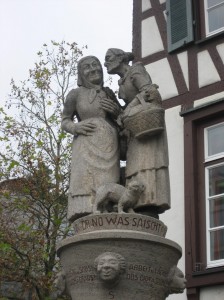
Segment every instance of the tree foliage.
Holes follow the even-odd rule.
[[[57,43],[52,41],[51,46],[43,45],[43,50],[37,53],[38,60],[33,69],[29,70],[29,78],[17,84],[12,79],[11,84],[11,93],[5,109],[0,108],[0,136],[1,150],[0,171],[1,175],[0,192],[0,280],[14,280],[23,282],[25,286],[34,288],[36,299],[46,299],[53,278],[52,273],[56,266],[56,242],[61,237],[65,237],[68,233],[68,225],[65,221],[66,217],[68,180],[70,156],[70,138],[60,128],[62,107],[67,93],[76,82],[77,68],[77,62],[82,55],[82,49],[78,48],[76,43],[69,44],[65,42]]]

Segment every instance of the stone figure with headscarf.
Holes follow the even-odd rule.
[[[140,198],[135,206],[135,212],[152,216],[158,218],[158,215],[170,208],[170,196],[168,148],[164,112],[162,105],[162,100],[156,84],[153,84],[150,76],[141,62],[137,62],[132,65],[128,63],[134,59],[134,55],[130,52],[126,52],[120,49],[114,48],[109,48],[105,57],[105,65],[109,74],[117,74],[120,78],[118,82],[119,86],[119,98],[123,99],[126,105],[119,118],[124,129],[123,131],[128,138],[128,143],[126,155],[126,170],[125,174],[126,180],[126,185],[133,181],[138,181],[145,185],[145,189]]]
[[[98,59],[93,56],[88,56],[81,59],[78,64],[78,88],[71,90],[67,96],[64,107],[62,119],[62,128],[73,135],[71,170],[70,181],[68,204],[68,220],[73,221],[79,217],[92,213],[92,208],[94,204],[96,190],[100,186],[110,182],[118,183],[120,175],[119,168],[119,148],[117,128],[115,122],[120,110],[119,104],[113,92],[108,88],[103,87],[103,72],[102,67]],[[79,121],[74,123],[74,117]]]

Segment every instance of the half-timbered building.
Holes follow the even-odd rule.
[[[166,114],[166,119],[169,148],[170,174],[172,209],[161,215],[161,219],[168,227],[168,237],[181,245],[183,249],[183,256],[178,266],[185,271],[188,280],[186,294],[172,295],[172,299],[205,300],[219,300],[224,299],[224,0],[133,0],[133,51],[137,61],[143,62],[154,83],[158,84]]]

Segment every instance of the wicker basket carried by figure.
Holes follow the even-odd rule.
[[[124,127],[129,130],[134,137],[140,139],[140,138],[144,138],[146,136],[151,136],[156,135],[160,133],[164,130],[164,109],[162,108],[150,108],[152,109],[143,110],[140,112],[128,117],[124,120]]]

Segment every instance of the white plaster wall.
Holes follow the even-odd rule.
[[[149,0],[142,0],[142,12],[143,12],[151,8],[151,1]]]
[[[161,94],[163,100],[168,99],[170,98],[178,95],[178,93],[177,89],[169,63],[167,59],[168,58],[165,58],[145,66],[152,79],[153,83],[155,83],[159,85],[159,90]]]
[[[220,285],[222,286],[206,287],[201,289],[200,292],[200,300],[223,300],[224,298],[224,285]]]
[[[220,99],[224,98],[224,90],[223,92],[215,94],[212,95],[198,100],[194,101],[194,107],[197,107],[202,105],[205,104],[216,101]]]
[[[172,240],[178,243],[182,247],[183,255],[179,262],[178,266],[185,274],[184,257],[185,242],[184,225],[184,162],[183,127],[183,118],[179,114],[181,108],[182,107],[178,106],[170,109],[167,109],[165,115],[167,130],[169,153],[169,169],[170,175],[171,197],[171,209],[166,212],[160,216],[161,221],[165,223],[168,227],[167,238]],[[174,300],[187,300],[185,291],[183,294],[170,295],[167,299]]]
[[[216,47],[219,54],[223,62],[224,65],[224,43],[223,43],[219,45],[216,46],[218,47]]]
[[[167,14],[165,9],[163,12],[164,18],[167,22]]]
[[[142,37],[141,41],[142,45],[142,57],[146,57],[147,56],[163,50],[164,50],[164,48],[160,34],[155,17],[153,16],[142,21]]]
[[[204,86],[206,86],[216,82],[220,81],[220,77],[207,50],[205,50],[203,51],[198,53],[198,75],[199,87],[201,88]]]

